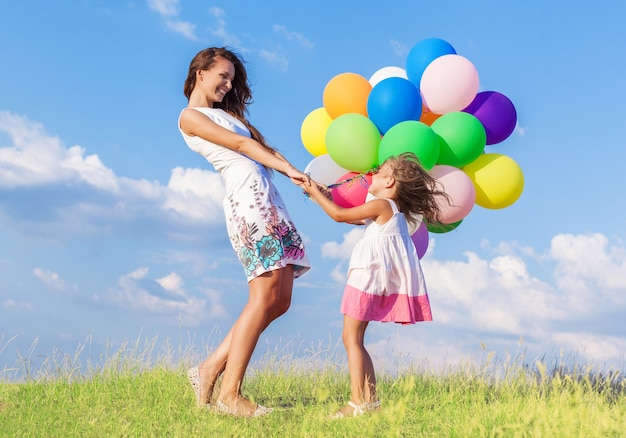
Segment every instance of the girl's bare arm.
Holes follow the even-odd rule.
[[[393,214],[391,207],[387,201],[382,199],[376,199],[355,207],[349,208],[342,207],[329,200],[322,192],[316,182],[311,180],[309,184],[303,184],[302,187],[322,208],[331,218],[337,222],[354,223],[358,224],[367,219],[371,219],[377,222],[383,223],[390,219]]]

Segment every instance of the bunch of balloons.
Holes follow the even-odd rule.
[[[441,203],[442,216],[441,223],[424,223],[411,234],[419,255],[423,257],[428,245],[428,232],[445,233],[458,227],[475,205],[490,209],[502,209],[514,203],[523,192],[524,178],[519,165],[511,158],[502,154],[485,152],[485,146],[502,142],[510,136],[517,123],[517,111],[509,98],[496,91],[478,91],[479,77],[476,69],[470,61],[456,52],[452,45],[440,38],[428,38],[417,43],[407,55],[405,68],[389,66],[377,70],[369,79],[352,72],[338,74],[327,83],[323,92],[323,106],[310,112],[301,123],[301,137],[304,147],[314,157],[305,170],[318,182],[331,186],[334,201],[346,208],[364,203],[371,177],[368,173],[387,158],[405,152],[413,152],[452,201]]]

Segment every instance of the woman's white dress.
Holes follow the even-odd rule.
[[[243,265],[247,280],[251,280],[266,272],[293,265],[295,279],[311,268],[301,237],[292,221],[281,197],[272,181],[271,176],[264,167],[250,158],[226,147],[205,140],[197,136],[189,136],[180,131],[189,148],[205,157],[221,175],[226,189],[226,195],[223,203],[228,234],[233,247]],[[197,107],[193,109],[203,113],[220,126],[240,134],[250,136],[250,132],[243,123],[220,108]]]

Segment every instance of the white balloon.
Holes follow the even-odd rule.
[[[338,179],[350,171],[340,166],[333,160],[329,154],[322,154],[311,160],[304,170],[304,172],[309,174],[312,179],[321,184],[328,185],[336,183]]]
[[[394,66],[387,66],[378,70],[370,77],[369,81],[372,86],[373,87],[381,81],[390,77],[399,77],[407,79],[407,74],[404,68]]]

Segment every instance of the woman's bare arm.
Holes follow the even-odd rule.
[[[273,153],[267,149],[257,141],[249,137],[235,133],[227,129],[220,126],[204,114],[192,109],[188,108],[183,111],[180,120],[180,126],[183,132],[190,136],[197,136],[214,143],[230,149],[241,154],[245,155],[259,163],[275,170],[290,178],[295,182],[301,182],[306,181],[307,176],[292,165],[280,154]]]

